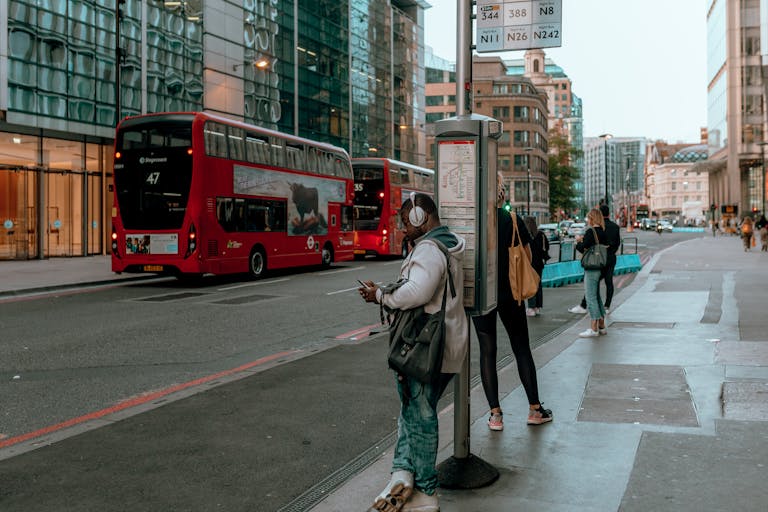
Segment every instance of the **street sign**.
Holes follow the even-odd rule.
[[[561,46],[562,32],[562,0],[478,0],[476,19],[476,51],[480,53],[513,50],[520,50]]]

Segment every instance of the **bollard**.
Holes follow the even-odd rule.
[[[454,454],[437,466],[439,486],[449,489],[471,489],[483,487],[491,484],[499,478],[499,473],[496,468],[482,459],[470,453],[469,414],[470,407],[469,364],[471,318],[467,313],[468,328],[467,333],[468,350],[459,374],[454,379]]]

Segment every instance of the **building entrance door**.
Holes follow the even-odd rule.
[[[15,169],[0,169],[0,260],[7,260],[28,259],[36,257],[36,223],[35,196],[37,176],[35,171]]]
[[[83,185],[84,174],[62,171],[60,172],[49,172],[45,174],[46,228],[46,236],[44,240],[44,253],[45,257],[66,256],[79,256],[84,255],[83,237]]]

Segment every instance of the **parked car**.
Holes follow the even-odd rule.
[[[568,236],[570,237],[583,236],[586,230],[586,224],[579,222],[574,222],[568,227],[567,232]]]
[[[569,227],[575,221],[569,220],[564,220],[559,222],[558,227],[559,232],[561,237],[563,237],[567,235],[568,226]]]
[[[554,223],[547,223],[539,225],[539,230],[542,231],[550,242],[559,241],[560,237],[558,226],[558,224]]]
[[[670,221],[666,220],[662,220],[658,221],[658,226],[660,226],[662,231],[670,231],[670,233],[673,229],[673,225]]]

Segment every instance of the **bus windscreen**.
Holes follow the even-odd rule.
[[[121,218],[125,229],[179,229],[182,225],[188,202],[192,175],[192,157],[191,122],[169,122],[145,127],[134,125],[120,131],[117,138],[114,178]]]
[[[372,231],[378,229],[381,217],[383,204],[383,199],[382,195],[385,187],[384,180],[384,168],[370,168],[354,167],[355,185],[354,208],[354,229],[361,231]]]

